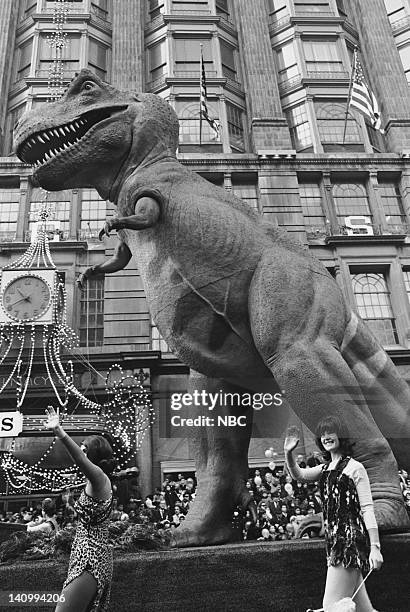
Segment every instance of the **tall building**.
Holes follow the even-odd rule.
[[[65,84],[85,66],[116,87],[156,93],[171,104],[180,118],[179,160],[211,182],[233,192],[274,223],[284,227],[326,265],[342,289],[349,303],[368,323],[405,378],[410,380],[410,252],[409,229],[410,199],[410,0],[112,0],[71,0],[64,28],[67,41],[62,57]],[[69,324],[79,333],[82,355],[93,364],[93,374],[81,363],[77,364],[78,385],[86,395],[105,398],[101,375],[116,360],[128,371],[145,370],[158,415],[168,410],[170,393],[185,390],[188,369],[171,356],[150,319],[135,261],[121,273],[91,283],[83,296],[74,285],[77,274],[111,254],[117,238],[101,243],[96,239],[106,217],[114,213],[114,205],[101,200],[91,187],[52,194],[50,229],[52,255],[67,282]],[[12,130],[21,114],[47,100],[52,52],[48,39],[56,27],[53,21],[54,0],[2,0],[0,7],[0,268],[26,250],[42,195],[30,182],[31,170],[12,154]],[[160,482],[164,473],[193,471],[187,440],[162,438],[160,417],[146,438],[138,457],[145,494]],[[381,107],[384,134],[374,129],[368,120],[353,109],[346,113],[354,47],[358,48],[365,76]],[[47,379],[39,359],[30,389],[30,415],[40,414],[47,399]],[[200,61],[202,48],[209,115],[220,123],[217,132],[203,119],[200,137]],[[265,465],[264,449],[272,444],[267,430],[266,439],[254,438],[250,450],[251,465]],[[32,434],[28,420],[25,435]]]

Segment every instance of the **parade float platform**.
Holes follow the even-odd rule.
[[[308,607],[320,607],[326,571],[323,540],[297,540],[299,541],[265,543],[253,542],[207,547],[123,554],[115,557],[114,573],[110,611],[115,612],[229,612],[305,612]],[[410,612],[410,534],[385,536],[381,541],[385,562],[382,570],[371,575],[367,582],[373,605],[382,612]],[[51,560],[33,561],[0,564],[0,587],[2,591],[59,591],[66,574],[67,564]],[[36,612],[52,609],[36,606]]]

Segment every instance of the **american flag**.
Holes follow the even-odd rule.
[[[381,119],[379,106],[375,96],[367,84],[365,78],[362,66],[359,59],[357,50],[355,48],[354,56],[353,78],[348,106],[355,108],[370,120],[373,128],[383,133],[381,126]]]
[[[203,58],[203,54],[202,45],[201,46],[200,71],[200,117],[201,121],[200,130],[200,142],[202,139],[202,117],[206,120],[215,133],[215,139],[219,137],[220,127],[219,121],[211,118],[209,114],[207,103],[207,92],[206,75],[204,62]]]

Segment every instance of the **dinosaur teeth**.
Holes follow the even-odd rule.
[[[37,140],[43,144],[45,144],[45,142],[41,136],[39,135],[37,135]]]
[[[69,130],[68,126],[64,126],[64,129],[66,134],[70,134],[70,130]]]
[[[55,129],[54,128],[53,133],[54,135],[58,137],[60,136],[59,132]]]
[[[44,132],[42,135],[48,142],[50,139],[48,135],[46,135],[48,134]]]
[[[73,125],[74,124],[70,124],[69,127],[72,132],[76,133],[76,131]]]
[[[58,130],[62,136],[65,136],[65,132],[64,132],[63,128],[59,127],[61,128],[58,128]]]

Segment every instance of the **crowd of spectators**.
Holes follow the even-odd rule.
[[[232,519],[233,535],[235,540],[277,541],[293,539],[298,536],[298,528],[307,516],[319,514],[321,510],[318,489],[316,483],[301,483],[294,480],[279,467],[272,470],[268,468],[251,470],[245,485],[249,493],[250,504],[244,509],[239,507],[234,510]],[[111,521],[125,521],[130,524],[151,524],[162,530],[175,530],[183,522],[196,494],[196,483],[194,478],[181,473],[176,476],[167,476],[161,486],[155,489],[154,493],[142,499],[138,486],[138,480],[136,472],[131,470],[117,477],[113,487],[115,494],[111,516]],[[35,507],[22,507],[19,512],[7,512],[0,515],[0,522],[23,524],[27,526],[27,530],[48,533],[67,527],[76,526],[75,498],[79,492],[66,489],[56,499],[47,498]],[[404,499],[410,514],[410,481],[408,473],[401,469],[400,478]],[[307,466],[302,455],[298,455],[297,461],[301,467]],[[314,456],[308,459],[308,465],[314,465],[319,461]],[[304,537],[319,533],[309,529]]]

